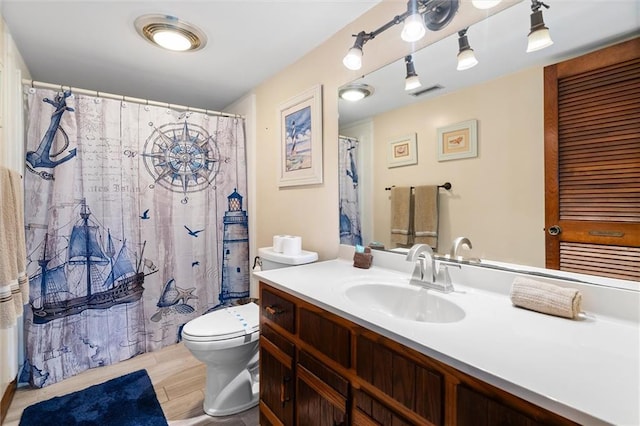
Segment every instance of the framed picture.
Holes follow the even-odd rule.
[[[388,168],[417,164],[417,153],[416,134],[414,133],[389,142],[387,161]]]
[[[438,161],[445,161],[457,159],[477,157],[477,120],[471,120],[440,128],[437,129],[438,135]]]
[[[322,130],[322,85],[317,85],[279,105],[278,112],[280,147],[280,161],[278,179],[278,186],[282,187],[315,184],[323,183]]]

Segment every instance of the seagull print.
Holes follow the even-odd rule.
[[[185,225],[184,224],[184,228],[187,229],[189,235],[193,236],[194,237],[198,237],[198,233],[205,231],[203,230],[205,229],[200,230],[196,230],[194,231],[190,229],[190,228]]]
[[[148,209],[144,211],[142,216],[139,217],[144,220],[145,219],[150,219],[149,213],[149,209]]]
[[[200,262],[198,261],[193,261],[191,264],[192,267],[199,266],[200,264]]]

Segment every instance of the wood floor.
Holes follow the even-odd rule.
[[[40,401],[70,393],[140,369],[146,369],[151,379],[159,401],[170,426],[213,425],[240,426],[255,426],[259,424],[259,416],[257,407],[234,416],[214,418],[203,413],[203,407],[206,367],[193,357],[189,351],[180,343],[155,352],[143,354],[115,365],[91,369],[78,375],[41,389],[35,389],[24,387],[18,389],[7,413],[3,426],[18,426],[22,412],[28,406]]]

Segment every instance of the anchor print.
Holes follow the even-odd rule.
[[[74,111],[74,109],[66,105],[66,99],[71,95],[71,91],[69,90],[57,94],[53,101],[45,97],[42,101],[50,104],[56,109],[52,115],[50,124],[41,141],[36,151],[29,151],[26,155],[27,167],[31,166],[30,169],[35,172],[33,169],[42,168],[54,168],[76,156],[77,150],[76,148],[70,150],[67,155],[58,160],[53,160],[59,155],[69,146],[69,139],[67,135],[60,126],[60,123],[63,113],[67,111]],[[52,153],[51,151],[54,140],[59,130],[65,141],[64,147],[56,153]],[[46,179],[53,179],[53,175],[43,172],[39,175]]]

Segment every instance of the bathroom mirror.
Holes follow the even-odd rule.
[[[544,19],[554,43],[551,47],[527,54],[526,47],[531,2],[524,1],[469,28],[467,34],[469,43],[479,62],[475,68],[457,72],[458,35],[451,36],[413,53],[413,63],[423,86],[408,94],[403,90],[406,70],[403,58],[353,82],[373,86],[373,95],[358,102],[339,101],[340,134],[357,140],[359,167],[356,193],[360,208],[359,218],[363,244],[379,240],[389,249],[390,217],[389,187],[452,184],[451,190],[440,190],[438,253],[447,253],[455,236],[467,236],[473,243],[470,256],[544,268],[544,184],[543,67],[610,45],[637,35],[640,4],[634,0],[612,2],[548,1],[550,9],[543,9]],[[475,119],[478,127],[478,157],[448,160],[437,159],[438,129]],[[417,164],[389,168],[388,145],[393,141],[414,133],[417,139]],[[342,159],[349,159],[351,150],[339,153]],[[368,44],[364,54],[375,51]],[[341,228],[347,229],[341,213]],[[341,179],[347,171],[340,166]],[[418,96],[410,95],[421,91],[425,92]]]

